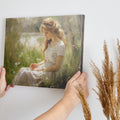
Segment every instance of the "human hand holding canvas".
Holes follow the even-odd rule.
[[[78,97],[79,95],[79,91],[78,90],[82,89],[78,86],[80,86],[80,84],[83,89],[85,95],[87,98],[89,94],[87,84],[87,73],[83,72],[82,75],[79,70],[68,82],[65,89],[64,94],[64,98],[68,98],[72,100],[70,101],[73,101],[74,106],[77,106],[80,102],[80,98]],[[76,89],[77,88],[79,89]]]
[[[79,90],[82,89],[78,86],[81,85],[82,87],[85,95],[87,98],[89,94],[88,90],[87,83],[86,77],[87,79],[87,75],[88,74],[84,73],[81,74],[79,70],[68,82],[65,89],[64,93],[65,93],[63,98],[57,103],[49,110],[35,119],[36,120],[65,120],[75,107],[80,103],[80,99],[78,93],[79,95]],[[79,89],[76,89],[77,88]]]
[[[5,76],[6,72],[5,68],[1,67],[0,70],[0,97],[4,96],[6,92],[10,87],[10,86],[13,87],[15,86],[11,85],[7,85]]]

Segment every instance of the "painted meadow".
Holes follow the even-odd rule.
[[[12,84],[12,81],[18,72],[21,67],[29,67],[31,63],[38,63],[42,61],[43,59],[43,53],[44,41],[45,39],[39,29],[42,22],[42,21],[49,16],[45,17],[39,17],[11,18],[7,18],[6,21],[6,25],[5,44],[5,50],[4,65],[8,74],[6,74],[7,84]],[[70,15],[68,16],[52,16],[53,19],[57,20],[60,24],[65,33],[66,37],[67,45],[65,54],[64,61],[62,69],[62,72],[57,75],[49,84],[44,81],[40,86],[41,87],[47,87],[64,88],[65,86],[67,81],[75,74],[78,69],[82,69],[82,60],[83,36],[83,26],[84,28],[83,21],[83,16],[81,15]]]

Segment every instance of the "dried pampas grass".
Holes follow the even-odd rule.
[[[83,89],[81,85],[79,85],[79,88],[75,88],[78,90],[79,94],[78,95],[80,99],[82,106],[84,114],[85,120],[91,120],[91,114],[88,104],[86,100],[86,96],[85,95]]]
[[[120,120],[120,113],[119,115],[120,107],[120,47],[119,40],[117,41],[118,51],[118,65],[117,70],[114,74],[113,69],[113,65],[112,61],[109,60],[109,56],[107,48],[107,45],[105,41],[104,44],[104,51],[105,57],[103,62],[102,71],[101,73],[100,70],[97,66],[96,66],[94,62],[91,63],[92,69],[94,75],[97,79],[97,83],[98,93],[95,89],[95,91],[97,94],[99,98],[101,104],[103,108],[103,111],[105,115],[108,120]]]

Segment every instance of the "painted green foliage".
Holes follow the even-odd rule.
[[[5,50],[4,65],[7,71],[7,83],[10,84],[21,67],[29,67],[31,63],[37,63],[42,61],[43,59],[43,55],[42,53],[44,40],[44,36],[40,33],[39,29],[40,25],[42,22],[46,17],[37,17],[35,18],[10,18],[6,20],[6,27],[5,46]],[[80,35],[81,30],[80,26],[82,26],[82,22],[80,20],[80,16],[55,16],[51,18],[58,20],[57,21],[61,24],[61,26],[65,33],[67,42],[67,46],[63,65],[62,72],[56,76],[55,80],[50,80],[52,81],[48,84],[44,82],[43,82],[41,86],[63,88],[65,87],[66,83],[75,73],[78,69],[80,63],[80,59],[81,55],[80,52],[82,36]]]

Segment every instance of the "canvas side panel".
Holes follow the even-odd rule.
[[[80,67],[80,71],[83,72],[83,55],[84,51],[83,53],[84,47],[84,27],[85,27],[84,23],[85,19],[85,15],[81,15],[80,18],[81,24],[82,22],[81,27],[81,36],[80,34],[81,38],[81,41],[82,39],[81,44],[81,54]]]
[[[4,64],[4,50],[5,36],[5,18],[1,18],[0,21],[0,66],[3,66]]]

